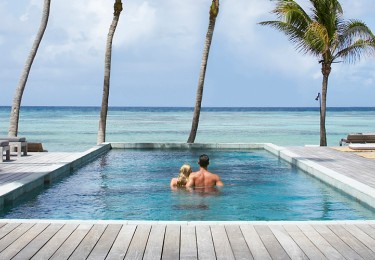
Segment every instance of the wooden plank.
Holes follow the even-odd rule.
[[[166,228],[164,243],[162,257],[163,260],[172,260],[177,259],[179,258],[180,248],[180,226],[176,225],[168,225]]]
[[[375,240],[362,230],[356,226],[354,225],[344,225],[344,228],[354,236],[365,245],[366,245],[367,248],[371,250],[375,253]]]
[[[10,232],[0,240],[0,252],[2,252],[4,250],[15,241],[31,228],[35,224],[31,223],[22,223],[22,224],[18,226]]]
[[[63,224],[51,224],[43,231],[25,247],[13,258],[14,260],[19,259],[19,260],[28,259],[32,258],[56,233],[63,227]]]
[[[65,224],[45,245],[33,256],[32,260],[40,259],[49,259],[58,249],[74,231],[78,226],[77,224]]]
[[[93,225],[91,224],[80,224],[74,231],[64,242],[59,248],[53,255],[50,259],[54,259],[58,260],[63,259],[68,259],[87,234],[91,229]]]
[[[270,228],[276,238],[287,253],[290,257],[292,259],[308,259],[308,258],[298,245],[285,230],[281,225],[270,225]]]
[[[165,235],[166,226],[164,225],[155,225],[153,226],[152,226],[148,241],[146,247],[145,253],[143,259],[150,259],[148,260],[155,259],[161,259],[162,255],[163,243]]]
[[[221,226],[215,225],[210,227],[213,241],[217,258],[218,260],[225,259],[223,260],[227,259],[229,260],[231,259],[235,259],[232,250],[226,231],[224,226]]]
[[[37,236],[44,230],[46,229],[49,224],[47,223],[39,223],[37,224],[36,224],[10,245],[4,250],[0,253],[0,259],[10,259],[14,257],[20,251],[25,247]]]
[[[106,260],[124,259],[125,256],[136,229],[138,227],[135,225],[123,225],[117,237],[116,238],[114,243],[107,256]]]
[[[125,259],[130,259],[134,260],[138,259],[142,259],[143,257],[147,242],[151,228],[151,226],[147,225],[138,225],[130,244],[128,250],[126,254]]]
[[[89,255],[93,249],[94,247],[98,242],[105,230],[107,226],[108,225],[99,224],[95,224],[91,229],[70,257],[69,259],[73,260],[77,260],[86,259]]]
[[[208,260],[212,259],[216,259],[215,251],[210,229],[210,227],[205,225],[197,225],[196,228],[197,243],[198,259],[204,259]]]
[[[241,225],[240,227],[246,242],[255,260],[271,260],[271,257],[268,252],[259,236],[254,227],[255,226],[249,225]]]
[[[356,252],[345,243],[326,226],[324,225],[313,225],[313,228],[319,232],[336,250],[346,257],[349,257],[349,259],[362,259]]]
[[[11,232],[21,224],[22,223],[7,223],[5,226],[1,227],[0,232],[0,239],[1,239],[7,235],[7,234]]]
[[[180,256],[180,260],[194,260],[198,259],[197,250],[196,231],[195,226],[187,226],[183,225],[182,227],[181,225],[181,229]]]
[[[296,225],[283,225],[284,228],[292,238],[299,246],[310,260],[315,260],[325,259],[325,256],[317,248],[304,234]]]
[[[305,235],[328,259],[344,259],[344,256],[342,255],[325,240],[313,227],[309,225],[302,224],[297,226],[300,228],[300,229]]]
[[[344,228],[343,226],[339,225],[329,225],[328,228],[332,230],[337,236],[349,246],[359,255],[364,259],[375,259],[375,254],[369,249],[365,246]]]
[[[246,242],[242,234],[240,227],[236,225],[227,225],[225,227],[232,249],[236,260],[237,259],[247,259],[252,260],[253,258],[252,254],[251,254]]]
[[[272,259],[291,259],[288,255],[277,240],[268,226],[260,225],[254,225],[254,227],[270,255],[271,255]]]
[[[375,239],[375,228],[372,228],[371,225],[367,225],[361,224],[356,226],[358,227],[369,236],[374,239]]]
[[[123,225],[117,224],[112,224],[108,225],[104,232],[90,254],[87,259],[89,260],[104,259],[107,255],[111,248],[122,226]]]

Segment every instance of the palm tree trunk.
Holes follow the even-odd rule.
[[[327,146],[326,129],[325,123],[326,115],[326,107],[327,93],[328,81],[329,75],[331,71],[331,65],[323,62],[322,65],[322,72],[323,76],[322,89],[321,103],[320,116],[320,146]]]
[[[18,132],[19,116],[22,98],[23,94],[29,74],[35,57],[47,26],[49,17],[50,9],[50,4],[51,0],[44,0],[44,4],[42,18],[38,32],[35,39],[31,50],[27,59],[16,90],[14,98],[10,115],[10,121],[8,133],[9,136],[17,136]]]
[[[204,47],[202,58],[200,73],[197,90],[196,96],[196,100],[193,117],[191,130],[187,143],[194,143],[198,129],[203,93],[205,77],[208,59],[215,26],[216,19],[219,9],[219,0],[213,0],[210,10],[210,15],[209,24]]]
[[[116,0],[114,7],[114,14],[107,38],[105,58],[104,78],[103,89],[102,101],[101,108],[98,133],[97,140],[97,144],[101,144],[101,143],[105,142],[106,132],[106,124],[108,108],[109,91],[110,85],[110,76],[111,64],[112,44],[113,38],[119,19],[120,14],[122,10],[122,4],[121,0]]]

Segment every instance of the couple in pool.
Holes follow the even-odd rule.
[[[202,154],[199,158],[198,163],[200,167],[199,171],[193,173],[189,164],[185,164],[181,167],[180,172],[177,178],[172,178],[171,182],[170,184],[171,188],[182,187],[194,187],[198,188],[202,187],[207,187],[224,186],[224,185],[219,176],[208,171],[209,158],[206,154]]]

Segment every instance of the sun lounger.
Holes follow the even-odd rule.
[[[28,142],[28,152],[47,152],[47,150],[44,150],[42,143],[40,143]]]
[[[21,154],[23,151],[23,155],[27,155],[27,142],[25,137],[0,137],[0,140],[4,140],[9,142],[9,145],[11,149],[17,148],[17,156],[21,158]]]
[[[375,150],[375,144],[371,143],[366,143],[362,144],[362,143],[360,144],[349,144],[349,148],[355,150]]]
[[[0,140],[0,148],[1,158],[0,162],[4,162],[3,161],[4,150],[6,153],[6,160],[10,160],[10,150],[9,141],[5,140]]]
[[[375,143],[375,133],[352,133],[354,134],[349,134],[346,139],[342,138],[340,142],[340,146],[342,146],[343,143]]]

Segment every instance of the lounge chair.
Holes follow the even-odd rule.
[[[0,136],[0,140],[4,140],[9,142],[9,145],[11,149],[17,148],[17,156],[20,157],[21,157],[21,152],[23,152],[23,155],[27,155],[27,142],[25,137],[8,137]]]
[[[340,144],[341,147],[343,143],[375,143],[375,133],[351,133],[353,134],[349,134],[346,139],[341,139]]]
[[[373,143],[361,143],[359,144],[349,144],[349,148],[355,150],[375,150],[375,144]]]
[[[27,146],[28,152],[47,152],[47,150],[44,150],[42,143],[28,142],[28,148]]]
[[[5,140],[0,140],[0,148],[1,158],[0,162],[4,162],[3,161],[4,150],[6,153],[6,160],[10,160],[10,150],[9,141]]]

